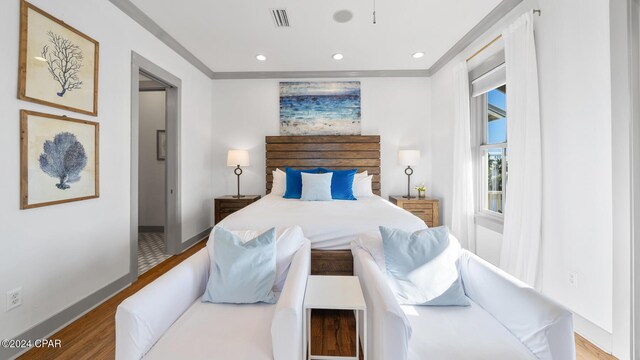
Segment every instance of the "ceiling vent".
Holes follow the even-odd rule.
[[[272,19],[273,17],[276,27],[288,27],[290,26],[288,17],[287,13],[285,9],[271,9]]]

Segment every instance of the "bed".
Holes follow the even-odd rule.
[[[267,229],[271,227],[287,227],[297,225],[301,227],[305,235],[311,242],[311,249],[316,250],[350,250],[350,243],[358,234],[366,232],[377,232],[380,225],[405,229],[409,231],[423,229],[427,226],[420,218],[394,205],[378,196],[364,197],[354,201],[345,200],[323,201],[303,201],[296,199],[285,199],[280,196],[269,194],[256,202],[226,217],[222,222],[224,228],[231,230],[256,229]]]
[[[383,225],[413,231],[427,227],[424,221],[380,197],[380,136],[266,136],[266,197],[227,217],[222,222],[223,226],[231,230],[256,229],[266,229],[273,226],[282,227],[297,225],[301,226],[306,238],[310,239],[312,250],[312,274],[333,275],[353,275],[353,259],[350,249],[350,243],[360,232],[377,232],[379,226]],[[269,194],[273,184],[272,172],[278,168],[283,169],[287,166],[302,169],[321,167],[336,169],[348,169],[357,168],[359,172],[366,171],[373,176],[372,187],[375,196],[361,198],[356,201],[311,202],[289,199]]]

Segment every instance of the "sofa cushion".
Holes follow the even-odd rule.
[[[409,360],[431,359],[484,360],[504,359],[517,360],[537,359],[514,335],[487,312],[471,300],[468,307],[435,307],[406,305],[402,307],[412,327],[412,336],[409,342]]]
[[[273,359],[271,332],[272,319],[276,305],[261,303],[240,305],[204,303],[197,300],[163,335],[147,354],[144,359],[163,360],[171,360],[179,358],[192,360],[207,359],[269,360]]]

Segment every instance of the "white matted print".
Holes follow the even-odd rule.
[[[19,98],[25,100],[91,115],[97,115],[97,90],[99,45],[96,41],[25,1],[21,2],[21,16]]]
[[[99,173],[98,169],[99,147],[99,123],[22,110],[21,115],[21,208],[25,209],[99,197]]]

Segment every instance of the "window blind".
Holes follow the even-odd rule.
[[[504,62],[502,64],[487,72],[471,82],[471,96],[476,97],[496,88],[506,84],[506,66]]]

